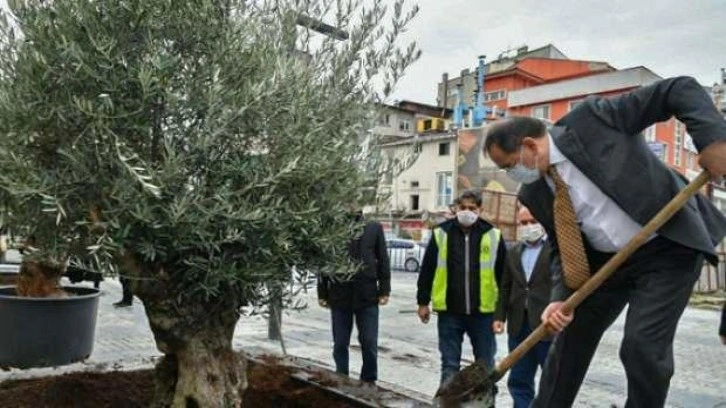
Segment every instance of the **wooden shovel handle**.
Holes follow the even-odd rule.
[[[662,209],[619,251],[564,302],[561,310],[566,314],[570,313],[602,284],[606,280],[639,248],[678,211],[684,206],[686,202],[702,188],[709,180],[710,176],[708,172],[704,170],[682,190]],[[544,338],[550,334],[543,321],[519,346],[503,359],[499,363],[495,369],[495,375],[500,378],[531,349]]]

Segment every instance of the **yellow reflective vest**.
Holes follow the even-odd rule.
[[[498,294],[498,288],[495,276],[495,267],[501,235],[501,231],[493,228],[486,233],[482,235],[479,253],[479,271],[480,276],[479,299],[479,311],[483,313],[491,313],[495,311]],[[447,311],[447,289],[448,273],[447,268],[448,242],[447,233],[441,228],[437,228],[433,234],[438,250],[438,258],[434,276],[432,291],[432,306],[435,311]],[[464,261],[467,268],[472,264],[469,259]],[[466,251],[467,257],[470,252]]]

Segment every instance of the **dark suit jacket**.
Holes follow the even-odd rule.
[[[649,126],[674,116],[685,125],[699,151],[717,141],[726,141],[726,122],[702,87],[691,77],[678,77],[661,81],[625,94],[610,98],[591,96],[556,123],[550,131],[555,144],[565,156],[597,186],[637,222],[644,225],[663,207],[669,202],[686,183],[682,176],[670,169],[651,152],[640,133]],[[726,234],[726,218],[701,194],[693,198],[659,230],[658,234],[677,243],[701,251],[712,264],[718,261],[714,248]],[[551,240],[552,248],[553,300],[564,300],[571,292],[564,286],[555,236],[553,214],[553,194],[544,178],[536,182],[520,188],[519,199],[545,228]]]
[[[531,329],[536,328],[541,322],[540,316],[549,302],[551,289],[551,278],[549,265],[550,261],[550,242],[545,241],[529,280],[527,282],[521,260],[525,243],[519,243],[507,253],[507,259],[500,289],[494,320],[507,321],[507,332],[510,337],[518,335],[522,326],[526,309],[529,323]]]
[[[377,305],[379,296],[389,296],[391,291],[391,283],[390,262],[386,245],[384,232],[380,222],[368,222],[365,226],[363,233],[349,244],[349,255],[351,260],[360,263],[360,270],[349,280],[343,280],[334,277],[322,276],[318,279],[318,298],[327,301],[333,308],[357,309]]]

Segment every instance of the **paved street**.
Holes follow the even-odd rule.
[[[393,384],[427,396],[433,395],[438,384],[439,368],[435,320],[426,326],[419,323],[414,312],[416,273],[394,273],[392,301],[381,311],[380,368],[381,385]],[[721,345],[716,335],[719,313],[710,310],[688,309],[681,321],[675,344],[676,370],[668,403],[668,407],[726,407],[726,392],[723,385],[726,380],[726,347]],[[121,298],[120,284],[115,280],[108,279],[100,286],[104,293],[100,299],[96,345],[93,355],[86,363],[52,370],[56,373],[68,370],[91,369],[99,365],[131,368],[150,364],[153,357],[158,356],[141,304],[137,300],[132,308],[115,309],[111,304]],[[618,358],[618,348],[624,321],[622,316],[605,335],[576,403],[576,407],[601,407],[623,403],[625,392],[624,374]],[[303,311],[286,313],[283,319],[284,335],[288,353],[308,358],[329,366],[332,362],[328,311],[317,306],[314,288],[302,297],[311,306]],[[277,353],[281,352],[280,343],[268,341],[266,320],[260,316],[246,316],[240,320],[234,339],[235,348],[250,347],[260,348]],[[0,372],[0,379],[46,373],[48,369],[38,370]],[[498,407],[510,407],[511,403],[505,387],[501,386]],[[498,337],[499,359],[506,353],[506,337]],[[360,359],[357,348],[352,351],[352,370],[357,371]],[[465,356],[471,358],[471,349],[466,345]]]

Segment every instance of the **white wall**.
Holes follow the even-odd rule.
[[[421,144],[421,151],[413,164],[394,178],[392,184],[387,189],[390,195],[388,204],[383,211],[392,210],[411,211],[411,195],[419,195],[419,211],[439,211],[447,209],[447,206],[436,207],[437,192],[436,177],[437,172],[452,172],[452,186],[454,191],[456,182],[455,165],[457,146],[455,137],[447,139],[428,141]],[[392,154],[396,157],[402,158],[413,153],[413,148],[411,144],[406,144],[393,147],[383,147],[383,155]],[[439,143],[449,143],[449,154],[445,156],[439,156]],[[412,187],[410,183],[418,181],[418,187]]]
[[[371,132],[386,136],[407,137],[415,136],[416,126],[416,118],[413,112],[406,112],[397,109],[387,108],[382,113],[381,122],[380,120]],[[400,125],[401,121],[407,121],[409,124],[409,130],[401,130]],[[386,115],[388,120],[385,124]]]

